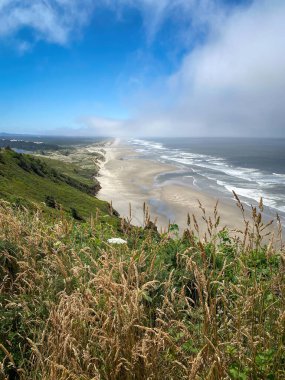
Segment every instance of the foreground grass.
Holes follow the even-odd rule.
[[[93,219],[86,223],[78,223],[67,218],[62,214],[55,223],[39,210],[33,213],[2,201],[0,208],[0,362],[0,379],[59,380],[120,379],[285,379],[284,329],[285,313],[284,251],[279,237],[267,236],[265,245],[261,236],[267,232],[257,211],[253,209],[253,221],[246,223],[245,232],[233,239],[226,230],[219,231],[219,222],[216,212],[213,220],[205,218],[209,231],[208,238],[198,239],[195,220],[189,218],[189,228],[180,239],[175,224],[165,235],[158,235],[153,228],[132,228],[127,221],[122,221],[121,232],[129,244],[118,246],[108,245],[107,239],[118,235],[112,226]],[[147,227],[153,227],[146,218]]]

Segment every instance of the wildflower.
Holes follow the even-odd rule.
[[[109,242],[107,243],[114,244],[127,244],[127,241],[120,238],[111,238],[107,240]]]

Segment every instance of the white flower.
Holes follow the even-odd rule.
[[[120,238],[111,238],[107,240],[109,242],[107,243],[114,244],[127,244],[127,241]]]

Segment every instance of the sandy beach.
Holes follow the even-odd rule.
[[[213,216],[213,212],[216,202],[219,201],[218,209],[221,220],[220,227],[225,225],[232,229],[243,229],[243,221],[241,213],[234,201],[227,201],[215,198],[196,188],[167,181],[158,184],[156,177],[162,174],[177,171],[177,167],[149,159],[141,158],[138,152],[132,150],[130,146],[123,144],[117,139],[111,144],[109,144],[105,147],[106,153],[105,161],[101,168],[99,180],[102,187],[98,194],[99,198],[112,203],[113,207],[119,212],[121,216],[126,218],[130,217],[130,206],[131,208],[131,223],[137,225],[142,225],[144,221],[143,206],[144,202],[149,209],[152,221],[154,219],[160,229],[164,230],[168,228],[169,223],[177,223],[182,231],[187,225],[187,214],[194,214],[196,218],[201,226],[201,232],[205,230],[205,224],[202,220],[202,212],[199,206],[198,199],[207,211],[207,216]]]

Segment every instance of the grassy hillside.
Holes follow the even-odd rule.
[[[48,212],[56,213],[60,210],[70,213],[74,208],[82,218],[89,218],[91,214],[99,213],[107,221],[112,221],[112,218],[108,216],[110,213],[109,205],[105,202],[99,200],[94,197],[99,188],[99,184],[90,178],[84,170],[74,164],[69,166],[67,171],[65,163],[53,160],[49,160],[52,164],[45,160],[26,155],[16,153],[10,150],[2,149],[0,152],[0,198],[19,204],[30,206],[34,203],[39,204]],[[47,198],[55,201],[54,207],[47,207]]]
[[[60,149],[58,145],[42,143],[35,142],[11,139],[0,138],[0,148],[4,148],[8,146],[15,149],[27,151],[36,151],[45,150],[56,151]]]
[[[40,156],[41,161],[46,163],[50,167],[60,172],[65,175],[85,184],[91,187],[97,184],[98,186],[98,181],[94,177],[98,172],[98,167],[93,164],[93,167],[87,167],[71,162],[67,162],[62,160],[54,159],[49,158]]]
[[[60,169],[69,174],[67,175],[73,175],[77,172],[82,177],[91,178],[97,175],[100,164],[104,159],[104,143],[102,142],[92,144],[83,146],[82,145],[74,146],[69,146],[58,151],[45,151],[41,154],[37,153],[37,156],[46,161],[49,165],[54,166],[54,162],[57,168],[59,161],[62,165]],[[80,169],[80,172],[77,170]]]
[[[205,218],[209,232],[207,238],[200,239],[195,218],[189,218],[189,227],[180,239],[177,226],[172,224],[168,233],[158,235],[146,214],[146,228],[132,228],[126,220],[121,222],[121,234],[128,244],[110,245],[107,239],[118,236],[115,228],[95,218],[88,223],[80,223],[62,214],[55,220],[40,209],[32,211],[1,200],[0,207],[0,379],[59,380],[108,380],[237,379],[285,379],[285,270],[284,247],[280,236],[267,236],[264,244],[267,227],[263,225],[260,210],[253,209],[252,220],[246,221],[244,233],[236,237],[231,237],[226,229],[220,230],[217,212],[213,219]],[[19,170],[16,156],[5,153],[4,159],[8,160],[14,171],[1,179],[2,183],[9,181],[19,190],[22,185],[25,189],[22,194],[33,200],[40,200],[28,185],[24,177],[35,180],[34,185],[45,196],[49,179]],[[66,189],[67,184],[59,183],[55,196],[59,197],[61,188]],[[83,198],[78,198],[76,207],[84,209],[80,202]],[[61,200],[67,208],[66,200]]]
[[[16,134],[0,133],[0,148],[4,148],[8,146],[11,148],[21,150],[19,151],[34,152],[43,152],[44,154],[48,152],[71,152],[77,148],[75,147],[82,147],[89,146],[95,144],[103,145],[106,140],[107,139],[101,138],[81,137],[77,136],[72,137],[62,136],[42,136],[34,135]]]

